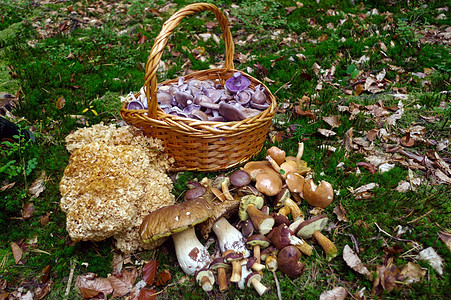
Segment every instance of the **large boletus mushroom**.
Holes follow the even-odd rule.
[[[325,236],[320,231],[327,225],[328,219],[326,215],[319,215],[306,220],[300,224],[295,231],[295,234],[300,237],[306,239],[310,238],[313,236],[317,241],[323,249],[325,251],[327,260],[329,261],[338,255],[338,251],[335,245]]]
[[[178,262],[185,273],[189,275],[193,275],[211,262],[211,257],[206,248],[199,241],[195,233],[194,226],[199,223],[203,222],[213,214],[212,206],[203,199],[192,200],[163,207],[152,212],[144,218],[139,231],[141,238],[145,243],[152,242],[164,237],[172,235]]]

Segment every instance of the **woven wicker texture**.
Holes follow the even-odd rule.
[[[206,3],[195,3],[187,6],[178,11],[165,22],[152,47],[147,63],[144,84],[148,101],[148,110],[129,110],[124,106],[121,110],[121,117],[129,123],[143,130],[145,134],[160,139],[164,142],[165,151],[176,160],[172,171],[190,170],[197,171],[214,171],[227,169],[243,163],[261,150],[264,141],[276,109],[277,101],[270,91],[261,82],[249,75],[233,68],[234,45],[226,17],[222,13],[215,5]],[[184,17],[207,10],[213,12],[222,29],[225,46],[225,64],[224,68],[197,71],[185,76],[186,81],[192,78],[200,80],[212,79],[224,85],[226,80],[233,76],[233,72],[240,72],[250,80],[252,88],[260,84],[265,87],[265,93],[270,102],[270,107],[257,115],[241,121],[225,122],[200,121],[167,114],[157,104],[157,71],[160,60],[169,38],[173,31]],[[159,84],[166,85],[177,84],[178,79],[164,81]]]

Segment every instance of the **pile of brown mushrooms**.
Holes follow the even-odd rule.
[[[210,79],[200,80],[193,78],[185,81],[185,77],[180,77],[177,84],[167,85],[159,85],[157,93],[157,101],[160,107],[165,113],[203,121],[213,121],[217,122],[238,121],[257,115],[270,106],[269,100],[265,92],[265,86],[259,85],[254,88],[250,87],[251,82],[246,76],[239,72],[235,72],[233,76],[226,81],[224,86],[218,82]],[[138,110],[143,109],[147,109],[147,101],[144,89],[141,89],[141,94],[137,98],[132,94],[130,94],[130,100],[127,105],[127,109]]]
[[[330,183],[323,181],[317,186],[312,179],[305,180],[304,176],[311,170],[301,158],[303,153],[303,144],[299,143],[297,157],[286,156],[284,151],[276,147],[268,148],[266,160],[249,162],[239,170],[235,171],[228,176],[222,175],[212,179],[204,178],[201,182],[193,181],[188,184],[190,188],[185,195],[185,202],[162,208],[149,214],[141,225],[140,232],[143,241],[150,242],[160,238],[172,235],[178,260],[182,268],[187,274],[194,275],[197,281],[206,292],[210,292],[216,282],[221,292],[227,291],[233,282],[241,289],[252,286],[261,296],[270,290],[260,282],[265,268],[274,275],[280,299],[278,283],[275,273],[277,269],[291,278],[299,277],[302,273],[305,265],[300,260],[302,254],[311,256],[313,247],[305,241],[313,239],[323,248],[327,261],[338,255],[337,247],[321,233],[328,221],[328,217],[320,212],[333,201],[334,192]],[[217,246],[212,256],[199,241],[194,230],[195,225],[203,238],[207,239],[213,230],[216,237]],[[304,200],[313,207],[314,216],[307,219],[298,205]],[[231,224],[229,220],[236,220],[238,215],[239,220]]]

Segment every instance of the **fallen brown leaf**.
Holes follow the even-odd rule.
[[[47,180],[46,174],[45,171],[42,171],[39,177],[33,182],[28,190],[28,194],[32,196],[32,198],[37,198],[45,189],[45,183]]]
[[[346,289],[342,287],[336,287],[331,290],[322,292],[319,299],[322,300],[341,300],[345,299],[348,293]]]
[[[41,216],[40,219],[40,223],[42,227],[43,227],[47,226],[50,220],[50,213],[46,213],[46,214]]]
[[[402,268],[401,273],[401,275],[407,278],[404,281],[405,284],[410,284],[421,281],[419,280],[426,275],[426,270],[423,270],[420,265],[410,262],[409,262]]]
[[[157,299],[158,294],[157,294],[156,290],[152,288],[153,289],[144,288],[142,289],[141,289],[138,296],[138,300],[152,300]]]
[[[449,232],[443,231],[439,231],[438,234],[439,238],[445,243],[449,251],[451,251],[451,233]]]
[[[45,284],[49,281],[51,269],[52,269],[52,265],[47,265],[42,271],[41,281],[44,285]]]
[[[155,278],[156,278],[157,270],[159,266],[159,262],[156,260],[152,260],[143,267],[142,271],[143,275],[143,279],[147,284],[152,285],[153,285]]]
[[[4,185],[0,188],[0,191],[4,191],[10,189],[14,186],[16,182],[11,182],[13,183],[9,183]]]
[[[305,116],[313,120],[316,119],[316,115],[312,112],[309,110],[304,111],[301,106],[294,106],[294,113],[298,116]]]
[[[110,276],[107,278],[109,281],[113,290],[112,298],[118,297],[121,297],[125,295],[131,291],[132,287],[129,282],[123,280],[123,278],[119,273],[118,275],[114,275]]]
[[[32,217],[35,210],[34,206],[35,205],[31,202],[24,204],[21,211],[23,220],[27,220],[30,219]]]
[[[45,298],[51,290],[51,285],[52,287],[53,283],[52,281],[48,281],[40,290],[39,289],[36,293],[34,300],[41,300]]]
[[[11,247],[11,248],[15,261],[16,264],[20,264],[23,256],[23,252],[22,250],[16,243],[12,242],[10,243]]]
[[[373,283],[373,287],[371,293],[373,295],[381,295],[384,290],[390,293],[396,286],[396,282],[400,279],[400,271],[395,265],[391,265],[387,266],[382,265],[377,267],[376,272],[376,277]]]
[[[340,221],[348,222],[347,216],[346,215],[346,211],[342,205],[341,200],[338,205],[333,209],[333,212],[337,215],[337,219]]]
[[[336,135],[336,133],[334,131],[326,129],[318,128],[318,132],[326,137],[328,137]]]
[[[292,13],[297,7],[296,6],[292,6],[290,7],[285,7],[286,13],[288,15]]]
[[[338,116],[332,116],[330,117],[325,117],[321,118],[333,128],[335,127],[339,127],[341,124],[340,120],[339,120]]]
[[[343,258],[347,265],[352,269],[358,273],[364,275],[369,281],[373,280],[373,276],[371,272],[364,266],[360,259],[351,248],[347,245],[346,244],[343,250]]]
[[[171,276],[169,270],[164,270],[160,272],[157,277],[156,286],[161,286],[166,285],[166,284],[171,278]]]
[[[77,276],[75,286],[79,289],[82,294],[84,298],[92,298],[98,296],[101,292],[104,298],[105,297],[113,292],[113,289],[109,280],[105,278],[96,277],[96,274],[92,273],[88,273],[86,274]]]
[[[58,98],[56,102],[56,107],[58,110],[62,109],[65,105],[65,100],[64,96],[62,96]]]

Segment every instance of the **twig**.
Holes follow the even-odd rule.
[[[274,95],[278,93],[281,88],[282,90],[282,88],[287,86],[288,84],[292,82],[292,81],[299,71],[298,69],[293,76],[292,76],[290,80],[277,89],[273,94]]]
[[[412,240],[404,239],[395,237],[391,235],[379,227],[379,226],[376,222],[374,223],[379,230],[381,232],[385,234],[393,239],[404,242],[415,242]]]
[[[432,212],[433,212],[433,209],[429,210],[428,212],[421,216],[415,219],[408,222],[406,223],[408,224],[413,223],[424,217],[428,215]]]
[[[70,272],[66,289],[64,295],[66,297],[68,296],[70,291],[72,282],[73,280],[74,272],[76,265],[77,264],[73,261],[71,261],[71,267]]]
[[[272,272],[273,274],[276,286],[278,298],[280,300],[282,300],[282,297],[280,289],[280,285],[275,271]]]

